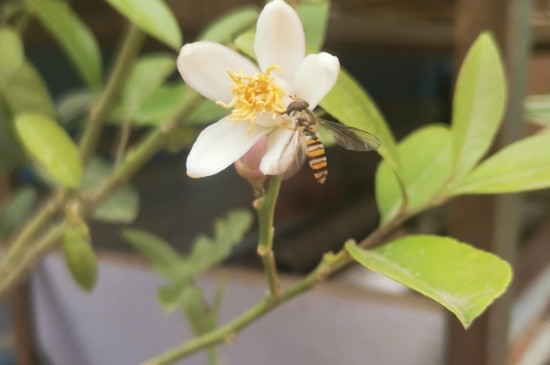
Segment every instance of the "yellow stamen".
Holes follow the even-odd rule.
[[[264,73],[257,73],[253,76],[243,75],[241,70],[238,75],[227,70],[229,77],[236,83],[231,86],[234,97],[229,104],[218,101],[217,104],[227,108],[234,108],[228,119],[237,123],[245,121],[250,121],[250,130],[253,126],[257,115],[265,112],[282,113],[286,110],[283,105],[282,100],[285,95],[285,91],[275,83],[275,79],[270,74],[273,70],[282,71],[279,66],[273,65],[268,68]]]

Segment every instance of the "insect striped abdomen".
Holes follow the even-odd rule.
[[[319,138],[315,135],[307,135],[305,138],[306,144],[306,148],[309,164],[318,183],[322,184],[326,181],[327,173],[328,175],[327,166],[327,161],[324,147],[322,143]]]

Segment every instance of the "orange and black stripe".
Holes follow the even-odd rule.
[[[307,153],[310,166],[313,172],[315,178],[319,184],[323,184],[326,180],[328,172],[327,167],[327,161],[323,144],[317,136],[309,134],[305,136],[306,148]]]

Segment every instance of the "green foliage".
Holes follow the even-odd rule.
[[[488,33],[482,33],[471,47],[463,63],[458,76],[453,103],[452,135],[453,147],[453,173],[456,179],[460,178],[469,172],[488,150],[495,136],[503,116],[506,94],[506,87],[504,75],[504,69],[493,37]]]
[[[386,161],[382,161],[378,167],[376,175],[376,198],[381,218],[381,225],[394,218],[404,209],[411,211],[429,205],[442,189],[451,172],[451,135],[447,127],[440,125],[429,125],[412,133],[404,141],[400,142],[397,148],[398,156],[402,164],[402,174],[407,200],[403,199],[402,192],[397,177]]]
[[[498,194],[519,192],[546,188],[550,187],[550,155],[549,151],[550,141],[550,133],[545,132],[523,139],[506,147],[483,162],[457,184],[450,194]]]
[[[5,87],[2,95],[10,112],[15,115],[16,114],[26,112],[35,112],[43,114],[50,117],[55,117],[55,111],[54,104],[49,93],[48,89],[41,76],[31,63],[25,61],[18,69],[16,73],[11,78]]]
[[[6,238],[21,225],[30,214],[36,204],[37,198],[37,194],[36,190],[30,187],[23,186],[17,189],[12,195],[10,200],[7,204],[0,212],[0,238]]]
[[[508,263],[494,255],[447,237],[423,235],[412,235],[394,241],[372,250],[364,250],[352,244],[346,244],[347,251],[362,265],[401,283],[440,303],[457,316],[462,324],[466,328],[497,298],[505,291],[511,281],[512,272]]]
[[[174,70],[176,66],[174,55],[166,53],[158,53],[144,56],[137,61],[134,66],[130,76],[123,90],[120,104],[115,114],[115,118],[120,121],[128,121],[132,119],[135,114],[140,108],[162,84],[166,79]]]
[[[14,75],[24,61],[24,55],[22,42],[17,32],[9,27],[0,27],[0,48],[3,54],[0,58],[0,89],[1,91],[4,87]]]
[[[401,167],[394,138],[390,129],[379,111],[370,97],[357,81],[352,78],[347,72],[341,70],[337,83],[321,102],[320,106],[342,123],[370,132],[377,136],[381,142],[381,146],[377,151],[391,167],[395,171],[400,175]]]
[[[183,42],[183,38],[177,21],[173,13],[163,0],[105,0],[126,18],[142,30],[158,40],[169,46],[175,50],[179,50]]]
[[[155,90],[152,93],[141,105],[134,115],[133,120],[133,124],[139,126],[155,126],[170,118],[175,116],[179,110],[183,101],[190,93],[188,88],[181,82],[175,83],[166,83]]]
[[[138,229],[124,229],[122,233],[123,238],[151,261],[154,269],[167,279],[175,281],[178,279],[177,272],[183,264],[183,261],[169,243],[154,235]]]
[[[324,43],[331,1],[327,0],[323,0],[315,3],[311,2],[300,2],[300,3],[296,10],[303,25],[306,38],[306,46],[309,53],[316,53],[320,51]]]
[[[54,120],[40,114],[32,113],[24,113],[17,116],[15,120],[15,127],[18,136],[29,155],[35,160],[61,185],[66,187],[75,188],[79,186],[82,178],[82,168],[79,153],[76,146],[64,129],[59,126]]]
[[[95,89],[99,88],[102,78],[101,55],[96,41],[89,29],[78,17],[71,9],[67,2],[56,0],[25,0],[34,10],[38,18],[43,25],[57,40],[72,61],[79,72],[83,79],[90,88]]]
[[[216,42],[218,43],[227,44],[233,41],[236,36],[254,26],[258,17],[259,9],[255,6],[246,5],[233,10],[225,14],[218,18],[206,27],[201,33],[198,38],[199,40]]]
[[[235,40],[235,45],[237,49],[246,55],[253,59],[256,59],[255,51],[253,46],[254,42],[255,34],[255,27],[243,33],[238,36]]]
[[[83,289],[88,292],[92,291],[96,284],[98,275],[98,269],[96,256],[91,246],[89,230],[85,223],[78,223],[80,224],[71,225],[66,229],[63,240],[63,251],[66,264],[75,282]]]
[[[92,213],[92,217],[96,220],[114,223],[130,223],[134,221],[139,212],[139,196],[137,191],[131,184],[124,184],[115,191],[104,201],[96,207]],[[82,189],[83,192],[91,192],[107,180],[112,173],[113,167],[98,159],[92,159],[88,165],[83,178]]]

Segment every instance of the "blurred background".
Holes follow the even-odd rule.
[[[412,231],[449,234],[493,252],[515,265],[514,287],[466,332],[456,319],[426,299],[378,277],[353,268],[342,273],[327,284],[245,330],[231,347],[222,350],[221,358],[228,364],[300,364],[365,363],[376,365],[549,365],[550,359],[550,217],[548,190],[515,197],[466,197],[408,222],[401,233]],[[362,83],[388,121],[398,141],[423,124],[450,123],[452,92],[457,69],[472,42],[482,30],[491,30],[498,41],[508,71],[509,101],[504,127],[494,149],[541,128],[525,121],[522,103],[527,95],[550,93],[550,0],[333,0],[324,50],[338,56],[343,67]],[[0,310],[0,323],[4,330],[0,336],[1,364],[133,364],[162,351],[190,336],[180,315],[166,317],[155,301],[155,291],[161,282],[119,234],[120,226],[94,223],[94,244],[101,258],[100,281],[93,294],[82,294],[65,276],[62,260],[53,255],[39,268],[30,285]],[[361,154],[334,147],[327,151],[330,175],[325,185],[316,185],[308,168],[284,182],[277,210],[275,252],[280,269],[290,280],[313,269],[324,251],[337,250],[348,237],[362,238],[379,224],[374,195],[374,174],[379,158],[375,153]],[[140,196],[140,213],[132,225],[155,232],[184,252],[197,234],[211,231],[212,221],[234,207],[250,207],[253,197],[249,185],[230,168],[212,177],[196,180],[186,177],[185,161],[188,148],[175,154],[160,153],[132,181]],[[264,294],[261,265],[255,252],[256,236],[252,231],[227,262],[230,272],[221,320],[230,318]],[[68,60],[38,23],[33,23],[26,35],[26,54],[42,74],[56,101],[81,84]],[[126,25],[125,20],[104,2],[72,1],[72,6],[99,40],[107,68]],[[228,0],[172,1],[167,2],[178,18],[186,42],[193,41],[206,24],[235,7],[254,4],[261,8],[263,1]],[[17,185],[33,179],[21,171],[3,181],[4,197]],[[108,154],[118,131],[107,128],[100,144]],[[214,292],[218,272],[200,279],[207,292]],[[164,50],[163,46],[149,38],[145,50]],[[205,364],[200,355],[184,363]],[[346,320],[346,316],[364,318],[365,324]],[[350,351],[335,358],[330,354],[350,347]],[[339,320],[322,316],[328,311]]]

